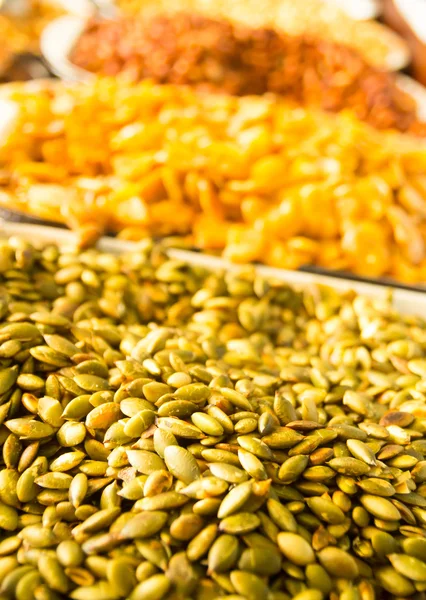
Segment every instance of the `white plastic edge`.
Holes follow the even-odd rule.
[[[400,74],[395,75],[398,87],[412,97],[415,101],[417,105],[417,115],[420,121],[426,121],[426,87],[421,84],[410,77],[406,75]]]
[[[69,57],[76,42],[84,30],[88,19],[73,15],[67,15],[54,20],[48,24],[42,33],[40,40],[40,45],[43,56],[48,63],[54,73],[59,77],[65,80],[76,81],[89,81],[94,77],[91,73],[72,64]]]
[[[19,111],[18,107],[13,101],[5,100],[0,98],[0,140],[7,138],[7,137],[12,130]]]
[[[360,282],[328,276],[256,265],[254,269],[265,278],[283,281],[299,289],[308,288],[317,285],[327,286],[342,292],[351,290],[359,294],[378,299],[385,299],[389,293],[389,288],[377,284]],[[76,245],[76,235],[71,231],[54,227],[15,223],[0,220],[0,237],[7,237],[18,236],[34,244],[49,243],[57,244],[62,247],[71,247]],[[169,249],[168,253],[170,257],[195,266],[200,266],[213,271],[241,270],[245,265],[237,265],[221,258],[195,252],[178,249]],[[394,307],[402,313],[420,316],[426,319],[426,293],[396,288],[392,290]],[[106,252],[121,254],[137,250],[138,243],[103,237],[98,243],[98,248]]]
[[[426,2],[423,0],[393,0],[396,7],[399,13],[410,26],[416,35],[421,41],[426,43]]]

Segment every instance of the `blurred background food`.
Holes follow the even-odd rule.
[[[426,145],[413,137],[391,132],[381,133],[357,120],[350,112],[331,116],[275,97],[199,95],[187,88],[146,83],[133,85],[117,80],[105,79],[69,87],[58,84],[34,93],[15,83],[8,96],[19,107],[16,120],[0,151],[2,182],[1,204],[47,219],[62,221],[80,230],[116,231],[125,239],[181,234],[198,248],[221,251],[235,262],[261,261],[286,268],[297,268],[308,263],[336,269],[345,269],[368,276],[390,275],[409,282],[426,281]]]
[[[270,26],[290,34],[318,34],[325,39],[343,43],[358,50],[370,63],[386,70],[394,70],[405,66],[409,59],[409,53],[406,43],[392,31],[373,21],[365,22],[356,21],[346,14],[335,1],[305,0],[298,2],[291,0],[235,0],[231,2],[224,0],[117,0],[116,4],[125,13],[133,15],[138,14],[152,14],[160,11],[171,12],[187,11],[193,13],[198,12],[207,16],[223,18],[251,26],[260,27]]]
[[[159,14],[149,17],[130,17],[113,20],[93,19],[77,41],[70,60],[81,68],[100,75],[113,76],[123,74],[129,81],[139,81],[148,78],[160,83],[188,84],[204,91],[223,92],[236,95],[262,94],[272,92],[291,98],[302,104],[314,105],[333,112],[350,108],[358,117],[382,129],[394,128],[420,135],[426,135],[426,126],[417,121],[415,102],[398,87],[393,76],[369,65],[358,52],[341,44],[310,35],[289,35],[267,27],[257,28],[190,13],[185,12],[173,14]]]
[[[5,33],[3,81],[43,80],[35,85],[11,83],[0,94],[16,111],[15,119],[4,119],[0,152],[0,205],[9,213],[61,223],[78,230],[85,241],[107,232],[126,239],[179,235],[188,246],[220,254],[237,262],[260,262],[284,268],[299,268],[308,265],[370,277],[390,277],[410,284],[426,284],[426,114],[426,92],[418,83],[395,72],[403,69],[421,77],[416,49],[406,23],[402,26],[398,0],[356,3],[339,0],[243,0],[230,3],[223,0],[86,0],[73,1],[22,0],[21,8],[8,0],[0,8]],[[86,80],[69,88],[68,82],[47,82],[53,71],[64,79]],[[65,32],[73,42],[68,48],[60,38]],[[80,16],[69,20],[62,16],[70,10]]]
[[[426,85],[426,3],[422,0],[383,0],[382,8],[383,12],[382,15],[385,23],[391,27],[406,40],[411,52],[411,70],[415,78],[422,83]]]
[[[64,13],[64,9],[59,2],[52,0],[2,0],[0,7],[2,12],[0,21],[1,27],[4,27],[2,38],[9,41],[17,52],[33,53],[38,54],[40,50],[39,45],[39,38],[45,26],[53,19]]]

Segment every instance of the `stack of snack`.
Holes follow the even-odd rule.
[[[223,250],[225,256],[237,262],[260,261],[287,269],[313,264],[369,276],[389,275],[406,282],[426,282],[426,145],[416,138],[393,132],[380,132],[354,118],[351,112],[333,115],[298,106],[275,97],[200,95],[185,87],[147,83],[132,85],[104,78],[93,83],[69,86],[53,85],[49,89],[33,92],[18,86],[9,96],[19,109],[16,121],[0,152],[2,194],[0,202],[6,206],[81,229],[88,236],[114,230],[127,239],[139,239],[145,236],[190,235],[189,241],[199,248]]]
[[[262,94],[272,92],[288,97],[302,104],[315,105],[327,110],[336,111],[351,109],[360,118],[379,128],[392,128],[426,135],[426,125],[417,122],[415,101],[398,87],[393,75],[370,66],[359,53],[345,45],[307,35],[289,35],[269,27],[256,28],[190,13],[158,14],[151,17],[139,18],[128,17],[115,20],[94,19],[78,40],[71,55],[71,61],[79,67],[96,74],[111,76],[122,75],[132,82],[149,78],[160,83],[188,84],[206,92],[216,91],[237,95]]]

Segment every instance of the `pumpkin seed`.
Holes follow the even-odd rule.
[[[292,532],[280,532],[277,537],[277,542],[280,549],[286,558],[295,564],[301,566],[305,566],[311,563],[315,562],[315,555],[311,545],[300,535]]]
[[[19,298],[0,298],[0,432],[4,467],[0,471],[0,596],[20,600],[59,600],[60,596],[80,600],[161,600],[167,598],[301,600],[374,600],[374,596],[415,597],[426,590],[426,430],[423,417],[426,324],[421,319],[399,316],[386,300],[373,302],[352,294],[341,297],[331,290],[298,293],[283,283],[266,283],[245,270],[216,275],[167,258],[161,247],[146,239],[137,252],[120,257],[89,250],[32,249],[24,245],[32,260],[23,263],[19,242],[2,242],[0,252],[6,251],[11,267],[1,273],[5,290],[19,290]]]

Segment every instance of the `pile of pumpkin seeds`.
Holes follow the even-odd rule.
[[[0,477],[0,600],[122,600],[291,600],[367,600],[426,596],[426,322],[394,312],[389,301],[373,301],[349,293],[342,297],[327,288],[298,293],[282,283],[261,281],[251,269],[217,275],[168,259],[161,247],[147,240],[137,253],[117,257],[91,249],[81,252],[49,246],[37,250],[19,238],[0,243],[0,442],[3,450]]]

